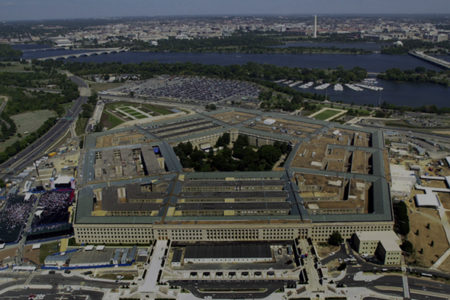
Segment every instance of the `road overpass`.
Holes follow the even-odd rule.
[[[410,51],[409,53],[410,55],[415,57],[433,64],[445,69],[450,69],[450,62],[449,62],[445,60],[441,59],[428,55],[421,51]]]
[[[104,49],[98,49],[86,50],[86,52],[74,53],[61,55],[51,56],[47,57],[37,58],[38,61],[53,60],[63,59],[76,58],[93,56],[97,55],[110,54],[116,53],[127,52],[131,50],[127,48],[106,48]]]

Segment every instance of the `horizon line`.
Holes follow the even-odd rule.
[[[32,19],[1,20],[0,21],[2,23],[27,22],[63,21],[90,20],[117,20],[130,18],[133,19],[146,18],[150,19],[155,18],[193,18],[200,17],[198,18],[211,17],[282,17],[304,17],[317,15],[318,17],[323,16],[329,17],[332,16],[370,16],[374,17],[389,16],[425,16],[429,17],[436,16],[450,16],[450,13],[402,13],[338,13],[337,14],[331,13],[304,13],[282,14],[206,14],[192,14],[166,15],[140,16],[136,15],[122,16],[87,17],[52,18]]]

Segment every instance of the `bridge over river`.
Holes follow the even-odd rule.
[[[410,51],[409,54],[415,57],[423,60],[438,66],[445,69],[450,69],[450,62],[449,62],[445,60],[441,59],[428,55],[423,52],[419,51]]]
[[[86,57],[90,56],[108,54],[126,52],[130,51],[130,49],[126,48],[105,48],[103,49],[86,49],[85,48],[86,52],[73,53],[69,54],[59,55],[46,57],[42,57],[37,59],[39,61],[51,60],[66,59],[73,58]]]

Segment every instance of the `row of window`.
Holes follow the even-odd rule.
[[[205,233],[206,239],[249,239],[254,240],[259,238],[266,239],[290,239],[298,237],[304,238],[310,236],[308,228],[297,229],[291,228],[244,229],[175,229],[171,230],[159,229],[154,229],[146,227],[125,228],[91,227],[76,227],[75,233],[78,240],[82,242],[106,242],[111,243],[120,242],[124,243],[128,240],[135,241],[147,241],[157,237],[171,238],[177,240],[188,240],[203,239]],[[387,225],[361,226],[353,225],[355,226],[335,226],[312,228],[311,236],[318,240],[326,240],[333,231],[340,231],[344,237],[350,237],[356,230],[365,231],[375,231],[390,230],[391,226]]]

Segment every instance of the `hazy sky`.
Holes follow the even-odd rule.
[[[450,0],[0,0],[0,20],[49,19],[102,17],[121,16],[150,16],[171,15],[244,14],[250,15],[255,14],[306,14],[383,13],[450,13]]]

